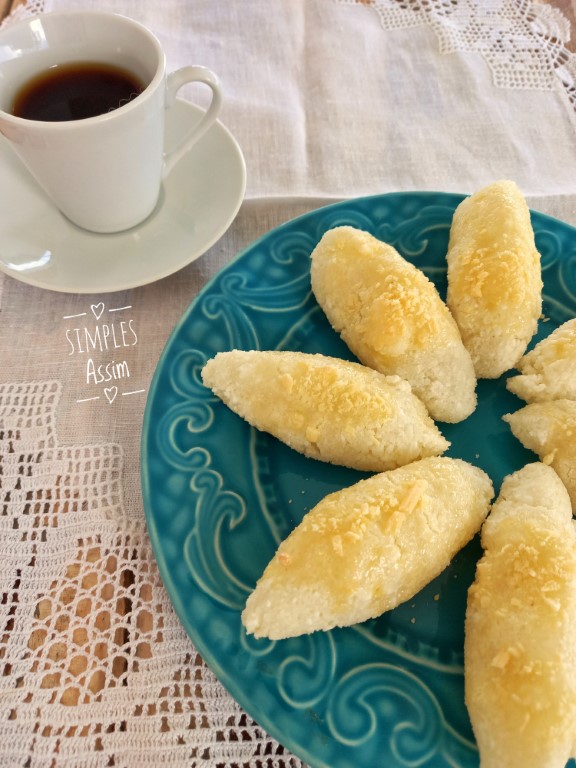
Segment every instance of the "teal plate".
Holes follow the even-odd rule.
[[[456,556],[445,572],[407,603],[381,617],[358,626],[276,642],[256,640],[244,633],[239,617],[247,596],[277,547],[308,510],[326,494],[356,482],[363,474],[304,458],[270,436],[256,431],[225,407],[201,384],[200,369],[217,352],[234,348],[301,350],[352,359],[349,351],[330,327],[310,291],[309,255],[327,228],[346,224],[360,228],[391,244],[433,280],[444,297],[446,288],[445,256],[452,214],[463,195],[425,192],[388,194],[338,203],[310,212],[275,229],[246,249],[205,287],[181,318],[166,346],[153,379],[144,420],[142,448],[142,482],[147,525],[163,581],[184,628],[210,668],[250,716],[294,754],[315,768],[429,767],[472,768],[478,766],[478,756],[463,697],[463,630],[466,596],[480,551],[477,538]],[[449,453],[483,467],[498,488],[504,476],[536,458],[514,439],[501,415],[521,407],[521,402],[506,390],[504,378],[478,383],[479,407],[463,424],[438,426],[452,443]],[[576,229],[536,212],[531,215],[544,270],[544,319],[540,323],[536,341],[576,314]]]

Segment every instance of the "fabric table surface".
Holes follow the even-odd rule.
[[[159,357],[176,323],[202,287],[242,249],[286,220],[337,200],[397,191],[436,190],[469,193],[501,177],[516,180],[531,207],[576,226],[576,56],[566,48],[570,30],[566,18],[552,6],[523,0],[398,2],[394,0],[170,0],[156,4],[135,0],[31,0],[4,23],[36,11],[91,7],[125,13],[148,25],[164,44],[170,69],[196,62],[217,71],[225,89],[221,120],[240,143],[247,165],[247,190],[240,212],[227,232],[200,258],[166,279],[120,292],[74,294],[38,289],[0,273],[0,577],[2,599],[0,607],[0,766],[188,766],[270,768],[305,766],[250,719],[208,669],[181,626],[160,579],[145,526],[140,479],[140,438],[146,398]],[[129,371],[130,396],[90,400],[86,351],[79,342],[89,319],[125,330],[120,353]],[[109,362],[118,347],[105,346],[92,356],[97,364]],[[185,97],[204,105],[205,93],[197,86],[186,89]]]

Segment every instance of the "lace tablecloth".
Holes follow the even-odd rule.
[[[141,3],[136,0],[49,0],[29,3],[18,15],[39,8],[94,6],[124,12],[147,23],[164,40],[171,69],[192,60],[215,68],[225,84],[226,104],[222,118],[243,147],[248,171],[247,197],[233,226],[207,254],[173,276],[147,286],[117,293],[77,295],[44,291],[0,275],[0,577],[2,599],[0,607],[0,766],[17,766],[291,766],[303,765],[256,725],[230,697],[203,662],[180,625],[160,580],[145,528],[139,478],[139,441],[146,396],[159,355],[175,323],[206,281],[247,244],[284,221],[334,199],[399,190],[429,189],[468,192],[500,177],[516,179],[532,207],[576,225],[575,57],[564,45],[568,37],[567,19],[549,6],[520,1],[447,3],[438,1],[250,0]],[[110,394],[95,401],[87,399],[86,360],[77,343],[88,320],[121,322],[131,331],[131,344],[121,351],[129,371],[129,397]]]

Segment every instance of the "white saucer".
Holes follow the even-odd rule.
[[[220,122],[216,122],[206,135],[193,147],[166,179],[159,203],[154,213],[139,226],[122,233],[105,235],[90,233],[75,226],[58,211],[38,187],[6,142],[0,140],[0,270],[20,281],[42,288],[71,293],[103,293],[122,290],[150,283],[174,273],[202,255],[224,234],[236,216],[245,192],[246,172],[243,155],[235,139]],[[185,127],[199,119],[202,109],[179,99],[167,113],[166,146],[171,147]]]

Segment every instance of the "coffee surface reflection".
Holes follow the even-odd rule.
[[[12,112],[15,116],[32,120],[51,122],[58,122],[80,120],[108,113],[128,103],[138,96],[146,87],[142,81],[132,73],[124,69],[104,63],[92,62],[77,62],[55,66],[33,77],[22,87],[15,97]]]

